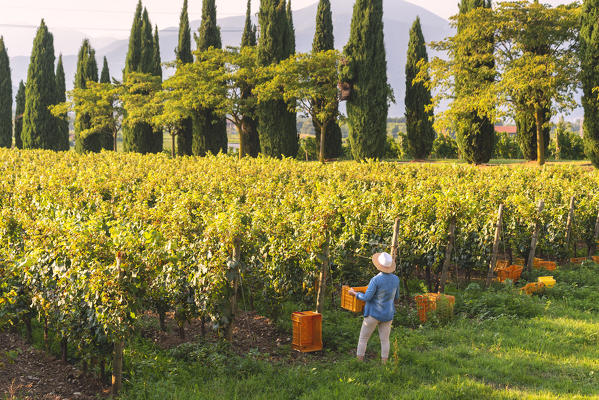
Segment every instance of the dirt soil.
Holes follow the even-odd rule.
[[[261,316],[254,312],[242,312],[237,316],[233,334],[233,341],[232,348],[234,352],[242,356],[254,351],[271,361],[309,362],[315,359],[324,357],[323,352],[301,353],[290,349],[291,339],[290,333],[282,333],[277,330],[275,325],[269,318]],[[180,337],[172,313],[167,313],[167,332],[162,331],[154,324],[150,324],[142,331],[142,335],[151,340],[162,349],[168,349],[176,347],[183,343],[204,341],[215,342],[219,340],[218,336],[210,327],[208,322],[205,323],[204,335],[202,335],[202,324],[200,319],[195,319],[185,325],[185,338]],[[157,315],[148,312],[144,317],[148,320],[153,319],[157,321]]]
[[[74,367],[28,345],[22,338],[15,334],[0,332],[0,398],[9,400],[13,399],[26,400],[79,400],[96,399],[98,394],[103,392],[103,389],[98,381],[88,377]]]

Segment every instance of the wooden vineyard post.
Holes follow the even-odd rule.
[[[124,344],[124,340],[120,339],[114,343],[113,355],[112,376],[112,383],[111,392],[112,396],[117,396],[121,390],[122,386],[123,356]],[[122,256],[120,252],[116,255],[116,270],[118,274],[118,283],[120,287],[123,276],[123,272],[121,268],[121,262]]]
[[[394,263],[396,263],[398,252],[398,246],[399,226],[399,222],[400,224],[399,218],[397,218],[394,223],[394,224],[391,249],[391,255]]]
[[[113,363],[112,385],[112,389],[111,391],[112,395],[116,397],[120,393],[122,386],[122,378],[123,358],[124,340],[120,340],[114,344]]]
[[[534,258],[536,253],[536,248],[538,240],[539,233],[540,227],[540,221],[536,221],[535,228],[532,237],[531,242],[531,246],[527,264],[527,272],[531,273],[531,269],[534,262]],[[544,201],[540,199],[538,207],[538,217],[544,209]]]
[[[233,331],[234,325],[238,310],[237,303],[237,295],[239,284],[239,266],[241,258],[241,251],[240,247],[239,240],[236,240],[233,251],[234,276],[233,285],[233,291],[232,295],[230,299],[231,311],[231,320],[227,328],[226,338],[229,343],[232,343],[233,335]]]
[[[498,211],[498,216],[494,241],[492,254],[488,272],[486,282],[486,287],[490,286],[494,274],[494,270],[497,260],[502,231],[502,226],[503,208],[503,204],[500,204]]]
[[[456,224],[454,220],[451,220],[449,228],[449,235],[448,244],[446,250],[445,257],[442,269],[440,284],[440,292],[444,294],[445,285],[451,261],[451,256],[453,249],[455,237],[455,232]]]
[[[575,198],[576,197],[572,196],[570,202],[570,206],[569,211],[566,228],[566,240],[568,251],[570,250],[570,243],[572,228],[574,213],[575,202]]]
[[[324,259],[323,259],[319,278],[318,291],[317,297],[316,312],[318,313],[322,313],[324,308],[324,304],[326,284],[327,276],[329,267],[330,257],[330,242],[329,234],[327,231],[324,247]]]
[[[589,253],[588,256],[590,257],[593,255],[594,251],[597,247],[597,240],[599,240],[599,212],[598,212],[595,225],[594,236],[593,242],[589,249]]]

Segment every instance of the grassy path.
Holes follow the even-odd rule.
[[[351,354],[359,333],[360,318],[344,312],[333,311],[324,316],[329,323],[324,329],[329,339],[328,350],[324,356],[309,356],[304,363],[270,363],[262,353],[240,357],[214,347],[196,345],[181,351],[158,350],[141,340],[129,348],[129,359],[134,367],[124,399],[351,399],[355,398],[390,399],[599,399],[599,315],[596,294],[599,290],[599,277],[581,287],[580,279],[599,272],[599,266],[588,266],[585,274],[557,273],[558,285],[536,300],[540,308],[540,314],[532,319],[503,315],[495,297],[482,301],[489,311],[485,318],[473,319],[462,314],[446,325],[427,324],[415,329],[397,325],[392,332],[391,357],[388,365],[382,366],[377,362],[378,340],[375,334],[369,346],[370,361],[358,363]],[[563,300],[564,293],[571,293]]]

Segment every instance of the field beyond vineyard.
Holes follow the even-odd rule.
[[[599,206],[599,176],[596,171],[571,165],[548,165],[542,168],[507,166],[480,168],[466,165],[381,163],[377,162],[302,163],[291,160],[252,159],[238,160],[227,156],[171,159],[163,155],[113,154],[81,155],[40,151],[0,150],[0,328],[16,330],[38,346],[43,346],[107,380],[117,349],[124,345],[124,399],[297,398],[308,399],[360,397],[437,399],[598,398],[599,266],[589,262],[577,267],[561,261],[595,251],[595,227]],[[375,272],[368,260],[374,251],[389,250],[394,221],[399,219],[399,270],[404,298],[395,317],[390,364],[383,367],[374,362],[379,340],[372,338],[368,363],[359,364],[351,357],[358,338],[360,318],[338,309],[340,285],[364,286]],[[288,341],[273,345],[272,354],[257,348],[243,351],[225,342],[228,336],[235,344],[235,316],[248,311],[270,318],[273,338],[290,336],[289,312],[315,308],[316,284],[323,265],[330,266],[323,325],[325,351],[316,355],[293,356]],[[514,286],[496,283],[484,290],[500,203],[504,205],[500,257],[528,258],[532,232],[539,226],[537,257],[560,261],[555,287],[533,296],[519,295],[517,288],[547,272],[533,270]],[[455,318],[434,315],[422,326],[409,299],[420,292],[437,291],[452,221],[456,227],[450,282],[445,292],[456,295]],[[160,347],[148,338],[147,331],[160,332],[163,328],[181,336],[180,345]],[[569,241],[566,227],[572,196],[576,207]],[[209,341],[189,328],[201,324]],[[537,211],[539,200],[545,201],[542,213]],[[0,351],[0,369],[5,357]]]

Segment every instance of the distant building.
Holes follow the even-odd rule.
[[[516,135],[517,133],[517,126],[515,125],[507,125],[503,126],[495,126],[495,132],[498,133],[506,133],[512,135]]]

